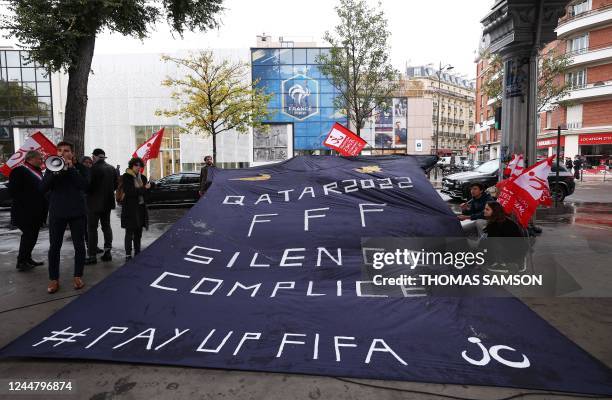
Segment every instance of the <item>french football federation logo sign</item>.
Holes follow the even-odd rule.
[[[303,120],[315,115],[319,112],[319,89],[317,81],[302,74],[298,74],[282,82],[281,88],[282,90],[282,112],[298,120]]]

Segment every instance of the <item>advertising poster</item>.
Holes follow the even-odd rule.
[[[393,148],[406,148],[407,142],[407,98],[393,98]]]
[[[393,112],[392,107],[386,107],[383,109],[377,109],[375,117],[375,148],[393,148]]]

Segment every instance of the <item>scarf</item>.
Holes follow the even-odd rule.
[[[136,174],[132,169],[128,168],[127,170],[126,168],[126,173],[134,177],[134,185],[137,190],[142,189],[144,185],[143,184],[142,177],[140,173]],[[138,195],[138,204],[144,204],[144,198],[142,195]]]

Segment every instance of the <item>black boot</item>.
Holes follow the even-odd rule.
[[[87,258],[85,262],[85,265],[92,265],[97,263],[97,259],[96,256],[91,256]]]
[[[24,272],[30,270],[34,268],[34,265],[24,261],[18,261],[16,267],[16,269],[20,272]]]
[[[101,257],[101,260],[107,262],[112,260],[111,250],[109,249],[106,249]]]
[[[40,266],[44,265],[44,262],[40,261],[36,261],[31,258],[28,261],[28,263],[36,267],[36,266]]]

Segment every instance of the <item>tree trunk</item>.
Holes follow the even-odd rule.
[[[216,134],[213,130],[212,135],[212,142],[213,150],[212,148],[213,154],[212,153],[213,159],[213,160],[216,164],[217,160],[217,155],[216,138]]]
[[[95,35],[89,37],[83,38],[79,43],[78,57],[75,64],[68,69],[68,84],[65,110],[64,129],[64,140],[72,143],[75,147],[74,151],[76,156],[80,157],[84,155],[84,141],[87,101],[87,91],[88,81],[95,45]]]

